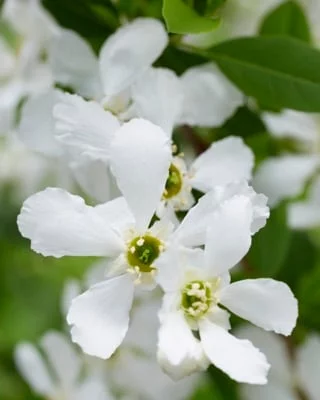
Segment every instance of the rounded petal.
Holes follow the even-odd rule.
[[[244,98],[240,91],[226,78],[214,64],[205,64],[205,65],[194,67],[189,69],[182,75],[181,80],[184,92],[184,100],[182,117],[180,122],[186,124],[193,126],[215,127],[220,125],[232,115],[238,107],[244,103]]]
[[[241,138],[231,136],[212,144],[209,148],[199,156],[191,166],[191,171],[193,175],[192,182],[193,187],[204,192],[208,191],[218,185],[225,185],[237,181],[246,180],[250,180],[254,161],[254,157],[250,148],[246,146]]]
[[[204,354],[199,340],[195,338],[182,313],[180,312],[174,312],[166,315],[161,322],[158,340],[158,354],[157,352],[158,361],[165,372],[173,379],[178,380],[199,370],[206,369],[208,365],[207,359]]]
[[[318,139],[319,132],[316,120],[314,115],[302,112],[295,111],[291,110],[285,110],[280,113],[263,113],[262,118],[267,127],[270,134],[277,138],[290,137],[290,138],[309,143],[316,143]]]
[[[251,223],[253,218],[253,214],[251,204],[249,198],[242,196],[236,196],[226,201],[214,212],[210,218],[207,234],[205,249],[205,267],[209,270],[216,276],[223,274],[238,263],[245,255],[248,251],[251,245]]]
[[[301,385],[304,390],[308,395],[310,399],[315,400],[319,398],[320,394],[319,380],[320,360],[320,339],[319,335],[313,334],[307,338],[305,343],[298,349],[297,354],[297,369],[298,379]]]
[[[75,349],[69,339],[64,335],[59,332],[52,331],[45,334],[41,340],[41,346],[46,355],[50,365],[54,372],[58,380],[59,384],[63,387],[71,387],[75,386],[81,370],[82,365],[81,360]]]
[[[16,365],[19,371],[23,377],[37,394],[50,397],[54,393],[55,389],[55,385],[48,371],[48,369],[39,351],[32,345],[28,343],[19,343],[15,349],[14,356]]]
[[[48,156],[58,156],[62,155],[63,151],[60,145],[56,140],[54,136],[55,122],[53,116],[53,110],[54,106],[59,100],[63,93],[55,89],[51,89],[46,92],[37,96],[29,98],[23,106],[20,123],[18,130],[18,138],[30,149],[42,153]]]
[[[319,165],[319,159],[317,156],[297,155],[287,155],[275,158],[270,158],[263,162],[258,168],[253,180],[253,185],[256,190],[267,195],[270,206],[276,206],[282,199],[293,197],[299,194],[303,189],[307,181],[316,170]]]
[[[267,356],[268,361],[271,366],[270,372],[268,378],[268,382],[270,383],[278,381],[283,386],[291,387],[292,381],[292,365],[286,344],[282,337],[271,332],[267,332],[250,324],[245,324],[235,331],[236,336],[241,339],[248,339]]]
[[[73,341],[79,345],[85,353],[105,359],[109,358],[121,343],[128,329],[129,321],[129,313],[132,305],[134,289],[133,279],[128,273],[120,276],[110,279],[93,286],[87,291],[75,299],[73,301],[67,317],[67,322],[72,326],[71,333]]]
[[[105,95],[110,97],[117,94],[130,86],[142,73],[146,71],[161,54],[168,42],[168,37],[163,25],[160,21],[150,18],[139,18],[120,28],[105,41],[100,53],[100,70],[104,88]]]
[[[79,35],[75,32],[71,30],[62,29],[53,42],[49,51],[49,60],[53,73],[55,81],[65,86],[74,88],[78,94],[90,98],[102,96],[102,85],[99,78],[99,66],[97,58],[88,43]]]
[[[136,219],[138,229],[146,229],[157,207],[160,203],[168,174],[171,157],[172,159],[169,138],[162,129],[144,119],[134,119],[120,127],[110,147],[110,161],[112,170],[116,178],[118,186],[123,194]]]
[[[65,93],[60,99],[59,103],[55,106],[53,111],[56,122],[56,137],[69,148],[73,152],[88,155],[95,159],[107,160],[109,153],[110,142],[113,137],[115,132],[119,129],[120,125],[116,117],[109,112],[104,110],[100,104],[94,101],[86,101],[79,96]]]
[[[83,199],[78,196],[72,195],[62,189],[54,188],[49,188],[32,196],[25,201],[18,217],[18,226],[20,231],[23,236],[31,240],[31,246],[33,250],[45,256],[61,257],[67,255],[117,256],[122,248],[122,241],[119,236],[115,233],[106,220],[101,217],[95,208],[88,206],[84,203]]]
[[[232,312],[258,326],[268,331],[273,331],[287,336],[290,335],[295,326],[298,315],[298,310],[297,301],[290,289],[285,283],[269,279],[249,279],[234,283],[224,288],[220,295],[220,302]]]
[[[150,68],[146,73],[141,76],[137,82],[133,85],[132,92],[132,96],[134,104],[134,108],[138,116],[151,121],[159,126],[171,137],[173,129],[181,113],[183,97],[182,86],[180,80],[174,72],[168,69],[162,68]]]
[[[270,367],[265,356],[247,340],[241,340],[230,334],[223,328],[210,322],[206,319],[199,320],[199,327],[201,342],[206,354],[212,363],[227,374],[233,379],[239,382],[254,384],[265,384],[267,381],[267,374]]]

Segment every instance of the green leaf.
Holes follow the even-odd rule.
[[[311,37],[307,19],[301,6],[294,1],[290,0],[283,4],[278,7],[269,14],[267,16],[263,22],[260,31],[260,35],[281,35],[290,36],[307,42],[311,42]]]
[[[220,22],[220,18],[213,18],[203,17],[199,15],[196,11],[186,4],[181,0],[163,0],[163,7],[162,11],[166,24],[168,31],[174,33],[182,34],[195,33],[208,32],[212,31],[217,28]]]
[[[258,275],[267,276],[275,276],[281,268],[286,258],[290,246],[291,232],[288,228],[286,222],[286,207],[283,205],[271,211],[271,215],[267,222],[266,226],[262,229],[254,236],[251,248],[246,259],[249,265]]]
[[[303,279],[302,279],[300,283],[300,287],[298,292],[299,310],[299,314],[300,322],[310,329],[316,330],[320,330],[320,315],[319,311],[320,307],[320,293],[319,289],[320,283],[320,265],[315,269]],[[301,269],[305,266],[301,265]]]
[[[320,52],[304,43],[295,39],[281,36],[267,36],[263,37],[241,38],[222,43],[206,51],[198,51],[196,52],[216,62],[225,75],[239,87],[246,95],[254,97],[262,104],[273,109],[289,108],[309,112],[320,112]]]

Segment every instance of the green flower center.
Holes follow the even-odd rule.
[[[189,282],[184,288],[182,292],[181,300],[181,304],[182,308],[187,316],[194,318],[198,318],[206,314],[210,307],[214,299],[212,295],[212,286],[209,282],[194,280],[196,281]]]
[[[165,199],[169,199],[177,195],[181,190],[183,182],[183,179],[181,173],[177,167],[173,164],[171,164],[169,169],[169,173],[165,186],[165,188],[163,196]]]
[[[140,272],[150,272],[155,269],[151,264],[159,257],[161,250],[162,246],[160,240],[156,238],[149,235],[145,235],[143,236],[139,236],[133,239],[128,245],[127,258],[129,265],[135,268],[138,268]]]

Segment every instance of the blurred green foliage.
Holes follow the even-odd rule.
[[[218,46],[205,55],[182,51],[174,39],[156,64],[166,66],[181,74],[189,67],[204,62],[204,55],[215,60],[226,74],[237,83],[249,95],[254,95],[259,101],[261,109],[263,104],[269,107],[296,106],[296,108],[320,111],[320,54],[301,41],[289,40],[286,35],[309,42],[309,32],[305,23],[305,17],[295,2],[289,1],[268,15],[260,31],[269,37],[232,41]],[[10,187],[3,187],[0,196],[0,316],[1,323],[0,336],[0,400],[36,400],[15,370],[12,355],[15,343],[22,340],[37,340],[42,333],[53,328],[63,328],[64,322],[61,317],[60,306],[61,291],[66,278],[81,276],[92,260],[88,258],[45,258],[32,252],[27,241],[20,237],[16,227],[16,217],[19,209]],[[287,226],[284,204],[273,210],[266,228],[254,237],[252,248],[243,264],[243,270],[236,272],[235,276],[272,277],[283,280],[289,284],[299,300],[300,316],[295,335],[298,339],[306,330],[320,331],[320,255],[320,235],[315,233],[291,233]],[[117,28],[124,19],[132,19],[139,16],[153,16],[161,19],[162,0],[120,0],[116,3],[109,0],[43,0],[44,4],[62,26],[76,31],[86,39],[97,52],[106,38]],[[258,105],[255,110],[243,106],[219,129],[195,129],[190,133],[183,129],[176,132],[178,138],[189,135],[188,140],[201,148],[208,146],[212,141],[231,134],[243,137],[253,150],[258,162],[280,150],[267,133],[259,115],[260,111]],[[211,380],[194,395],[193,400],[237,400],[237,385],[212,366],[208,374]],[[214,14],[225,0],[208,0],[193,8],[202,22],[207,20],[208,13]],[[276,78],[281,88],[282,98],[269,91]],[[298,84],[302,95],[297,97],[292,88]],[[286,71],[279,71],[280,60],[285,65]],[[181,27],[173,32],[189,31],[188,27]],[[171,25],[169,14],[165,13],[167,24]],[[175,0],[167,0],[163,5],[173,4]],[[195,2],[184,3],[191,9]],[[285,82],[294,82],[288,90]],[[296,57],[288,60],[288,54]],[[282,38],[273,38],[274,33]],[[274,78],[275,70],[279,75]]]

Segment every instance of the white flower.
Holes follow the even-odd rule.
[[[7,0],[4,4],[2,11],[3,18],[12,26],[18,39],[19,46],[15,48],[5,45],[0,47],[2,61],[1,74],[2,80],[0,86],[0,133],[6,133],[12,129],[14,125],[16,108],[23,97],[40,93],[48,89],[53,83],[51,71],[48,63],[41,60],[41,56],[44,52],[48,52],[48,48],[53,37],[58,31],[57,25],[41,5],[39,1],[29,0],[25,1],[17,0]]]
[[[218,185],[225,185],[235,181],[250,180],[254,161],[252,151],[243,142],[241,138],[229,137],[218,142],[214,143],[194,161],[188,170],[181,154],[172,157],[164,195],[162,201],[163,205],[169,205],[176,210],[188,210],[194,202],[191,192],[192,188],[206,192]],[[71,152],[80,154],[102,162],[108,167],[110,163],[110,144],[117,134],[115,117],[103,110],[101,106],[94,102],[88,102],[75,95],[64,95],[54,109],[54,115],[57,120],[56,127],[56,136]],[[159,123],[166,110],[163,114],[159,113]],[[170,138],[172,132],[165,131]],[[165,97],[160,97],[163,101],[165,105]],[[141,147],[144,139],[141,135]],[[174,111],[173,107],[167,108]],[[167,109],[161,106],[161,110]],[[163,71],[165,77],[167,72]],[[166,128],[164,123],[162,127]]]
[[[161,22],[152,18],[139,18],[121,27],[107,39],[100,50],[99,59],[97,59],[88,44],[78,35],[71,31],[63,30],[54,44],[50,54],[50,62],[52,66],[55,80],[63,85],[73,87],[81,95],[101,102],[107,109],[116,106],[114,111],[124,111],[127,107],[127,91],[131,86],[152,64],[160,55],[168,43],[168,36]],[[120,101],[123,107],[118,107]]]
[[[244,400],[254,400],[259,399],[264,400],[299,400],[301,391],[309,400],[318,400],[320,393],[319,375],[320,361],[320,339],[318,335],[312,334],[306,338],[305,342],[297,348],[293,360],[290,356],[284,340],[271,333],[264,332],[257,328],[251,327],[243,327],[238,330],[237,334],[241,337],[248,337],[251,341],[265,352],[271,365],[268,384],[263,387],[257,387],[246,385],[241,386],[241,398]]]
[[[95,370],[106,379],[113,393],[121,393],[121,399],[129,398],[133,400],[159,400],[165,397],[175,400],[182,400],[189,396],[204,379],[203,375],[197,374],[177,382],[172,381],[160,368],[156,359],[156,351],[157,333],[159,326],[159,321],[157,317],[157,313],[160,307],[160,295],[158,291],[150,292],[138,291],[131,311],[130,324],[127,334],[122,345],[107,362],[91,357],[87,357],[87,361],[90,371]],[[103,280],[108,269],[108,262],[103,261],[95,264],[90,268],[84,280],[86,288]],[[72,280],[65,285],[62,301],[62,308],[64,313],[68,312],[72,300],[82,292],[80,282]],[[148,375],[148,382],[144,379]]]
[[[30,385],[34,392],[39,395],[54,400],[87,400],[90,398],[97,400],[113,400],[105,384],[105,380],[98,375],[86,371],[85,376],[82,376],[84,364],[83,360],[77,353],[66,337],[62,333],[52,331],[45,334],[40,342],[41,353],[36,347],[29,343],[22,343],[18,344],[15,350],[15,362],[21,374]]]
[[[268,196],[270,206],[275,206],[285,199],[291,199],[301,194],[309,181],[310,185],[306,200],[292,203],[288,205],[288,220],[289,226],[295,229],[308,229],[319,225],[319,209],[317,204],[319,197],[319,168],[320,164],[319,141],[319,117],[315,114],[309,114],[288,110],[286,110],[279,114],[265,113],[263,118],[270,132],[275,138],[280,139],[291,140],[299,152],[296,154],[285,154],[275,157],[271,157],[262,162],[258,168],[253,181],[255,189],[264,193]]]
[[[111,164],[119,186],[125,196],[95,207],[86,206],[82,199],[59,189],[48,189],[31,197],[25,202],[18,220],[19,229],[24,236],[31,239],[33,249],[41,254],[59,257],[66,255],[85,255],[106,256],[115,261],[113,268],[122,275],[95,285],[88,291],[73,301],[68,317],[69,323],[75,325],[72,331],[74,341],[78,342],[87,353],[106,358],[110,356],[121,342],[127,330],[134,289],[134,280],[152,285],[155,269],[153,264],[163,250],[163,240],[168,234],[169,225],[164,225],[160,222],[148,228],[153,215],[163,192],[170,160],[170,146],[166,134],[159,128],[147,121],[141,120],[133,120],[122,126],[112,144],[112,160]],[[144,145],[140,147],[141,135],[144,139]]]
[[[164,370],[173,378],[178,379],[197,370],[206,368],[210,362],[238,381],[264,385],[269,365],[264,356],[249,341],[240,340],[228,333],[229,327],[229,314],[219,306],[220,304],[242,317],[265,329],[286,335],[290,334],[295,325],[297,316],[297,302],[286,284],[269,279],[246,280],[230,284],[228,271],[241,260],[250,248],[254,215],[252,205],[249,198],[243,195],[237,195],[222,202],[211,216],[211,220],[207,231],[205,249],[188,252],[167,251],[160,260],[158,280],[165,292],[162,309],[160,315],[161,326],[159,331],[158,358]],[[192,331],[199,331],[199,339]],[[175,268],[169,267],[175,264]]]

